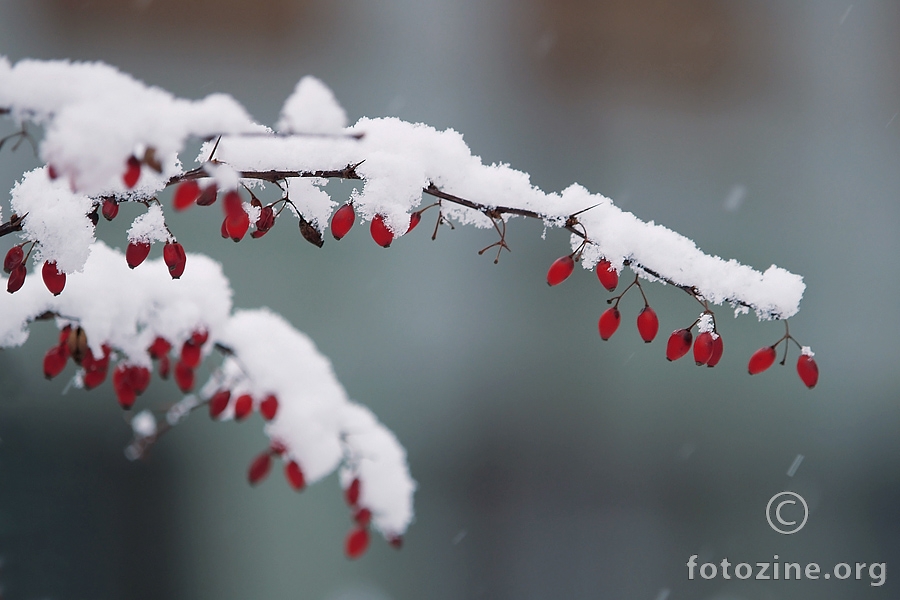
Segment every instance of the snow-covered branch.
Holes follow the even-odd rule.
[[[252,462],[248,476],[254,484],[267,474],[275,457],[285,460],[287,481],[299,489],[337,469],[358,526],[347,539],[347,554],[357,556],[366,548],[369,525],[397,544],[411,521],[413,488],[403,448],[367,409],[348,400],[328,362],[305,336],[268,310],[232,311],[230,287],[217,262],[188,252],[167,224],[160,192],[172,186],[174,210],[222,201],[222,235],[240,241],[254,226],[253,237],[265,235],[288,208],[307,240],[321,247],[329,227],[335,240],[345,236],[358,219],[369,223],[373,238],[384,247],[413,230],[426,210],[436,208],[437,222],[496,230],[499,240],[487,248],[506,249],[506,224],[515,217],[534,218],[568,232],[571,251],[552,265],[547,282],[554,286],[570,275],[576,262],[596,271],[603,285],[613,291],[625,266],[637,274],[631,286],[643,292],[640,279],[681,287],[704,306],[700,319],[670,337],[667,357],[672,361],[688,352],[696,325],[695,362],[714,366],[723,351],[710,305],[729,304],[739,313],[754,311],[760,319],[786,319],[797,313],[805,287],[801,277],[773,265],[764,271],[703,253],[691,239],[617,208],[610,199],[574,184],[560,192],[544,192],[531,184],[529,175],[504,164],[485,165],[456,132],[389,118],[361,118],[353,126],[327,86],[312,77],[303,78],[285,103],[276,130],[256,123],[236,100],[220,93],[193,102],[145,85],[105,64],[24,60],[14,65],[0,56],[0,113],[16,121],[25,137],[29,121],[44,127],[38,153],[45,165],[24,174],[11,191],[10,215],[0,226],[0,237],[17,233],[21,241],[8,252],[4,264],[9,295],[0,298],[0,346],[22,345],[32,320],[54,314],[62,331],[59,345],[49,350],[44,366],[48,377],[60,373],[70,358],[80,367],[75,382],[90,389],[102,382],[113,359],[113,385],[121,405],[129,409],[149,382],[153,361],[187,393],[194,389],[194,371],[215,347],[226,356],[196,397],[191,395],[168,410],[162,423],[145,411],[134,422],[136,455],[197,407],[207,404],[214,419],[243,418],[255,409],[264,416],[271,445]],[[148,209],[131,224],[125,256],[95,240],[99,214],[112,221],[124,201],[142,203]],[[348,199],[333,200],[324,188],[330,178],[361,181]],[[608,339],[619,325],[618,297],[599,322],[601,338]],[[659,322],[648,305],[637,322],[645,342],[655,338]],[[817,375],[811,351],[804,347],[798,369],[805,384],[814,386]],[[190,139],[204,141],[194,167],[184,168],[182,152]],[[758,373],[779,343],[793,340],[787,333],[749,368]],[[267,186],[277,186],[279,199],[265,205],[256,192]],[[41,266],[44,287],[26,274],[29,259]],[[153,243],[164,243],[163,260],[146,261]],[[423,194],[436,200],[423,208]]]

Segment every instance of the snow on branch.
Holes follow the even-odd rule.
[[[283,106],[276,130],[256,123],[236,100],[222,93],[190,101],[140,82],[106,64],[24,60],[14,64],[0,56],[0,114],[14,120],[21,129],[0,141],[31,139],[26,126],[33,121],[45,130],[37,150],[45,165],[25,174],[12,189],[9,219],[0,224],[0,237],[17,233],[21,241],[8,251],[4,264],[8,294],[0,299],[0,348],[23,344],[32,320],[54,316],[62,329],[59,343],[44,358],[47,377],[61,373],[70,357],[80,367],[74,382],[90,390],[105,379],[110,360],[116,361],[112,383],[122,407],[129,408],[149,383],[153,360],[162,376],[173,375],[182,392],[193,390],[195,369],[216,348],[226,355],[198,396],[189,395],[168,410],[161,423],[145,410],[132,421],[137,440],[128,451],[138,457],[163,433],[200,406],[208,406],[212,417],[242,419],[255,410],[266,418],[270,447],[252,462],[247,478],[255,484],[269,472],[274,458],[284,459],[287,479],[297,490],[337,469],[358,526],[348,537],[346,551],[353,558],[366,548],[370,524],[395,544],[411,522],[413,489],[403,448],[367,409],[348,400],[329,363],[306,337],[278,316],[264,310],[232,312],[230,288],[219,265],[206,257],[187,253],[168,224],[159,193],[172,186],[175,210],[222,201],[222,235],[240,241],[253,225],[252,237],[263,237],[286,208],[298,219],[303,237],[321,247],[329,224],[334,239],[343,238],[358,219],[368,222],[374,240],[385,248],[417,226],[425,210],[436,208],[437,228],[444,223],[493,229],[500,239],[484,249],[509,250],[505,237],[507,222],[514,217],[534,218],[569,233],[572,253],[555,262],[547,279],[552,286],[569,276],[576,261],[596,273],[611,292],[625,266],[636,274],[633,284],[643,293],[639,279],[678,286],[700,302],[714,329],[701,331],[694,349],[697,364],[715,365],[723,351],[709,304],[732,304],[737,313],[754,311],[760,319],[786,319],[797,313],[805,287],[801,277],[773,265],[764,271],[703,253],[691,239],[617,208],[610,199],[574,184],[560,192],[544,192],[531,183],[529,175],[504,164],[487,165],[469,149],[460,133],[389,118],[362,118],[349,128],[344,110],[321,80],[303,78]],[[99,214],[112,221],[124,201],[148,207],[130,226],[125,256],[95,240]],[[329,179],[359,180],[349,200],[334,201],[324,188]],[[700,320],[670,337],[669,358],[683,356],[691,346],[691,330]],[[651,342],[659,327],[654,311],[646,305],[638,324],[642,338]],[[601,338],[608,339],[619,325],[618,299],[600,320]],[[815,385],[818,371],[810,353],[804,352],[797,370],[808,387]],[[196,165],[184,168],[182,152],[188,139],[204,141]],[[778,344],[794,340],[786,329],[784,337],[761,353],[750,373],[767,368]],[[276,186],[281,199],[265,205],[253,192],[268,185]],[[29,260],[40,265],[45,287],[26,274]],[[163,260],[145,262],[153,243],[164,243]]]
[[[403,534],[412,520],[412,496],[416,486],[409,475],[405,452],[395,437],[366,409],[349,400],[328,359],[319,352],[311,340],[280,317],[266,310],[232,311],[232,291],[220,265],[205,256],[190,254],[181,280],[173,280],[162,260],[147,261],[140,269],[128,269],[124,256],[100,242],[92,243],[82,272],[68,276],[65,293],[53,297],[36,277],[30,277],[16,294],[0,294],[0,347],[20,346],[27,340],[29,323],[39,318],[55,317],[65,338],[47,354],[55,359],[60,352],[80,365],[73,382],[80,387],[96,387],[98,370],[113,370],[113,384],[121,403],[134,402],[134,393],[142,393],[147,384],[132,386],[134,377],[147,377],[156,359],[162,374],[174,370],[176,381],[185,393],[193,387],[194,368],[217,348],[226,356],[199,394],[201,399],[187,396],[188,411],[169,410],[166,426],[176,424],[189,410],[208,403],[219,391],[229,391],[227,404],[209,407],[217,419],[245,418],[241,411],[256,409],[268,419],[264,432],[272,442],[265,456],[275,456],[296,464],[304,485],[315,482],[341,467],[345,488],[356,478],[361,492],[358,504],[371,512],[372,524],[390,540]],[[139,429],[157,436],[159,428],[142,425]],[[172,370],[168,367],[170,357],[178,361]],[[239,407],[242,396],[248,398],[246,407]],[[274,398],[274,404],[262,407],[267,398]],[[78,330],[75,342],[68,339]]]

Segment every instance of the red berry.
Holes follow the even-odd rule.
[[[209,332],[204,329],[192,332],[190,340],[194,345],[201,346],[206,343],[209,337]]]
[[[693,337],[690,329],[680,329],[672,332],[667,343],[666,356],[667,360],[672,361],[676,360],[684,356],[690,350]]]
[[[394,234],[387,226],[384,220],[384,216],[378,213],[373,219],[370,226],[370,233],[374,241],[379,245],[385,248],[390,246],[394,238]]]
[[[371,511],[367,508],[361,508],[354,512],[353,519],[358,525],[364,527],[368,526],[371,521],[372,515]]]
[[[66,344],[60,344],[49,349],[45,355],[43,361],[43,368],[44,374],[47,379],[51,379],[61,373],[64,369],[69,356],[68,348]]]
[[[776,350],[774,346],[769,346],[758,349],[751,357],[748,364],[748,370],[749,374],[754,375],[766,370],[774,364],[776,357]]]
[[[343,205],[333,214],[331,222],[331,230],[332,234],[336,240],[340,240],[349,232],[355,221],[356,215],[352,205],[348,203]]]
[[[102,204],[102,208],[101,210],[103,215],[106,220],[111,221],[117,216],[119,209],[119,205],[115,200],[109,199],[105,199]]]
[[[95,388],[102,384],[107,375],[107,370],[85,370],[82,380],[85,389],[90,390]]]
[[[604,340],[608,340],[616,331],[620,323],[621,315],[617,308],[611,307],[602,313],[598,322],[600,337]]]
[[[184,271],[186,263],[186,255],[183,246],[177,242],[167,242],[164,247],[163,252],[164,260],[173,279],[179,279]]]
[[[406,233],[410,232],[420,223],[421,219],[421,214],[418,210],[410,215],[410,223]]]
[[[265,420],[270,421],[276,416],[278,410],[279,404],[276,396],[272,395],[269,395],[260,403],[259,410]]]
[[[130,366],[128,375],[131,381],[131,384],[136,394],[139,395],[143,393],[149,385],[151,378],[151,374],[148,368],[141,366]]]
[[[175,367],[174,375],[175,381],[180,390],[186,393],[193,389],[195,376],[193,369],[179,361]]]
[[[42,270],[42,277],[46,287],[54,296],[58,296],[64,289],[66,281],[66,274],[59,271],[55,261],[45,261]]]
[[[713,336],[713,346],[712,355],[706,363],[707,367],[713,367],[718,364],[722,356],[724,349],[723,341],[721,335],[715,334]]]
[[[7,290],[9,293],[13,293],[19,290],[23,286],[27,271],[25,264],[21,264],[14,268],[10,274],[7,285]]]
[[[699,366],[706,364],[712,356],[714,347],[713,336],[712,332],[704,331],[699,334],[696,339],[693,346],[693,352],[696,365]]]
[[[617,286],[619,277],[618,272],[614,269],[609,261],[605,259],[601,259],[596,266],[596,273],[599,280],[604,287],[609,291],[614,291]]]
[[[20,245],[15,245],[7,253],[4,260],[4,264],[3,268],[6,273],[11,273],[16,268],[24,262],[24,251]]]
[[[353,559],[359,558],[367,549],[369,542],[369,534],[367,529],[359,527],[350,531],[345,542],[345,552],[348,558]]]
[[[231,190],[225,193],[223,200],[223,209],[226,217],[237,215],[242,212],[246,214],[243,207],[243,202],[239,193],[235,190]]]
[[[238,212],[228,215],[225,220],[224,227],[227,232],[229,237],[235,242],[239,242],[246,234],[249,229],[250,224],[249,215],[242,209]]]
[[[251,396],[248,394],[243,394],[236,399],[234,406],[234,416],[235,420],[242,420],[251,414],[253,401]]]
[[[54,180],[58,178],[58,173],[54,166],[50,165],[47,165],[47,171],[49,179]]]
[[[130,189],[136,185],[141,173],[141,162],[132,154],[127,161],[126,170],[123,176],[123,180],[126,187]]]
[[[264,234],[274,225],[275,215],[273,208],[270,206],[266,206],[260,209],[260,214],[255,224],[257,231],[254,233]]]
[[[227,222],[228,218],[226,217],[225,217],[220,228],[220,234],[223,239],[227,239],[230,237],[227,226]]]
[[[654,310],[649,306],[645,306],[638,315],[637,320],[637,327],[640,335],[646,344],[653,341],[658,332],[659,326],[658,318]]]
[[[796,369],[801,379],[807,387],[811,389],[817,384],[819,371],[818,370],[817,364],[812,356],[805,354],[801,354],[798,358]]]
[[[133,269],[140,265],[145,260],[149,254],[151,246],[149,242],[139,241],[130,241],[126,250],[126,260],[129,267]]]
[[[201,346],[195,344],[190,339],[184,342],[180,355],[180,361],[186,366],[192,369],[196,369],[200,364],[202,360],[201,351]]]
[[[347,504],[354,507],[358,504],[361,484],[359,478],[354,478],[350,485],[345,490],[345,500]]]
[[[217,188],[215,184],[211,184],[203,189],[196,201],[197,206],[208,206],[214,204],[217,198]]]
[[[159,374],[160,378],[164,379],[168,379],[170,372],[170,367],[171,365],[169,356],[164,356],[159,359]]]
[[[157,359],[164,357],[171,351],[171,344],[165,339],[161,337],[156,337],[153,343],[148,347],[148,352],[152,358]]]
[[[573,272],[575,265],[574,259],[570,254],[554,261],[548,271],[547,276],[547,282],[549,286],[554,286],[559,284],[566,280]]]
[[[211,397],[209,401],[209,410],[211,418],[218,418],[226,409],[229,403],[231,394],[229,390],[220,390]]]
[[[393,548],[397,549],[401,549],[403,544],[403,540],[402,536],[394,535],[389,538],[388,542]]]
[[[120,363],[113,372],[113,387],[119,403],[123,409],[130,409],[133,405],[136,399],[137,393],[134,387],[130,367]]]
[[[255,458],[248,469],[248,480],[251,485],[256,485],[266,477],[270,470],[272,461],[270,453],[266,451]]]
[[[195,179],[182,182],[177,188],[173,196],[173,209],[180,211],[188,208],[197,201],[201,194],[200,186]]]
[[[293,489],[297,491],[301,491],[306,487],[305,478],[299,465],[294,461],[290,461],[285,467],[285,477]]]

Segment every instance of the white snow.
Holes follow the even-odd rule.
[[[170,241],[172,237],[166,227],[164,214],[161,206],[154,204],[148,208],[147,212],[136,217],[128,231],[127,238],[130,242],[145,242],[149,243]]]
[[[310,76],[305,76],[298,83],[293,93],[286,101],[283,107],[280,120],[277,127],[280,132],[291,133],[320,134],[338,134],[347,124],[347,117],[345,111],[338,103],[331,90],[317,78]]]

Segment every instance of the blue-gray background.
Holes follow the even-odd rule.
[[[378,539],[363,560],[343,559],[341,540],[351,525],[334,477],[296,495],[276,476],[255,490],[245,484],[245,466],[265,443],[259,423],[213,424],[201,414],[165,437],[146,463],[129,464],[121,454],[130,434],[108,384],[91,393],[62,393],[66,377],[44,382],[39,360],[56,335],[51,325],[39,323],[25,348],[0,351],[0,583],[8,599],[289,598],[348,600],[487,598],[769,599],[895,597],[900,565],[898,403],[897,163],[900,156],[900,5],[889,1],[721,2],[710,0],[345,1],[3,0],[0,4],[0,52],[15,60],[26,57],[102,60],[189,99],[220,91],[234,95],[262,122],[271,124],[299,77],[313,73],[331,86],[351,117],[391,115],[461,131],[475,154],[527,171],[541,188],[556,191],[575,181],[612,197],[621,207],[690,235],[706,251],[765,268],[773,262],[805,276],[807,295],[791,331],[816,350],[823,377],[816,391],[807,391],[789,365],[752,378],[745,373],[749,353],[781,336],[782,325],[720,315],[726,355],[714,371],[663,360],[665,334],[692,321],[698,309],[684,294],[656,285],[647,289],[661,317],[662,340],[644,346],[633,329],[638,298],[625,300],[622,331],[601,343],[595,326],[607,296],[589,272],[549,290],[543,279],[549,262],[566,252],[567,236],[521,220],[510,223],[511,252],[496,266],[475,251],[494,240],[488,232],[443,229],[435,243],[428,240],[432,219],[388,250],[375,247],[362,227],[320,251],[303,241],[288,221],[261,241],[221,241],[216,215],[198,209],[170,220],[189,248],[218,257],[233,282],[237,307],[270,306],[313,337],[352,396],[370,406],[406,446],[417,482],[416,519],[399,554]],[[703,560],[820,562],[887,562],[887,583],[878,589],[863,580],[800,582],[688,581],[686,561],[694,553]],[[808,525],[794,537],[779,536],[763,520],[767,499],[785,488],[802,493],[812,507]],[[26,148],[0,154],[0,187],[7,189],[35,161]],[[140,405],[161,405],[178,397],[174,384],[155,381]],[[99,226],[103,238],[124,247],[125,218]],[[785,474],[798,454],[806,456],[793,478]]]

